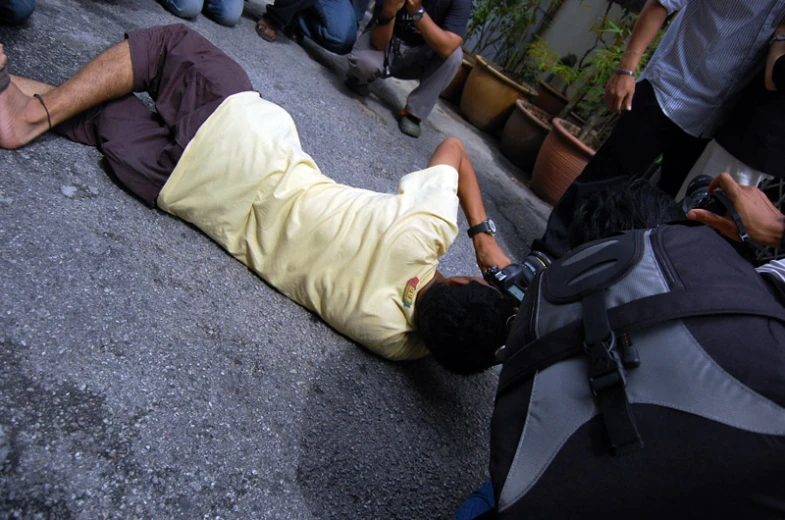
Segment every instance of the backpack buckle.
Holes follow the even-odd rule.
[[[598,341],[590,345],[585,345],[585,348],[590,357],[590,365],[589,382],[594,396],[597,397],[600,392],[620,385],[622,389],[626,387],[627,381],[623,362],[616,347],[616,338],[612,330],[606,339]]]

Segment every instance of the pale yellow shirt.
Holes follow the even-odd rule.
[[[419,358],[427,352],[413,324],[414,299],[418,290],[434,277],[439,256],[447,250],[457,234],[457,171],[446,164],[406,175],[400,180],[398,194],[382,194],[339,184],[322,174],[310,156],[303,152],[293,120],[285,110],[250,91],[229,97],[199,129],[159,196],[158,207],[193,224],[288,297],[319,314],[332,327],[384,357],[397,360]]]

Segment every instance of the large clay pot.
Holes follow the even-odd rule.
[[[527,85],[516,83],[491,66],[483,57],[477,56],[476,63],[468,77],[461,98],[460,109],[468,121],[481,130],[488,132],[494,132],[502,128],[513,109],[516,100],[521,97],[530,98],[537,92]]]
[[[538,94],[532,98],[532,104],[547,112],[554,117],[559,116],[562,111],[567,105],[570,100],[555,89],[548,83],[541,80],[539,83]]]
[[[531,189],[542,199],[551,204],[555,204],[569,186],[582,171],[595,152],[575,137],[573,131],[577,132],[578,127],[555,117],[552,121],[552,129],[544,141],[536,160],[532,174]]]
[[[541,146],[551,129],[550,116],[546,112],[523,99],[517,99],[515,108],[506,123],[502,131],[500,147],[503,154],[512,162],[527,172],[531,172]]]
[[[453,79],[444,89],[440,94],[441,97],[456,105],[460,105],[461,96],[466,82],[470,73],[474,66],[475,61],[474,57],[464,53],[464,57],[461,65]]]

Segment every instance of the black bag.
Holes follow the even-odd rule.
[[[496,518],[741,518],[783,517],[785,513],[785,312],[757,272],[713,231],[705,227],[675,225],[628,233],[587,244],[558,260],[532,283],[509,335],[492,419],[490,472],[497,502]]]

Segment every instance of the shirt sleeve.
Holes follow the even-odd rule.
[[[452,0],[442,25],[442,29],[456,34],[464,39],[471,11],[471,0]]]
[[[665,8],[669,17],[671,15],[675,12],[679,11],[684,8],[687,4],[689,0],[658,0],[661,6]]]
[[[770,275],[774,280],[777,283],[785,290],[785,260],[774,260],[761,266],[756,269],[758,273]]]
[[[418,215],[426,218],[418,218],[422,227],[420,239],[430,242],[434,245],[437,256],[441,256],[450,246],[456,237],[458,228],[457,223],[459,201],[457,196],[458,174],[454,168],[448,165],[438,165],[433,167],[406,175],[400,180],[398,194],[408,200],[407,207],[410,215]]]

